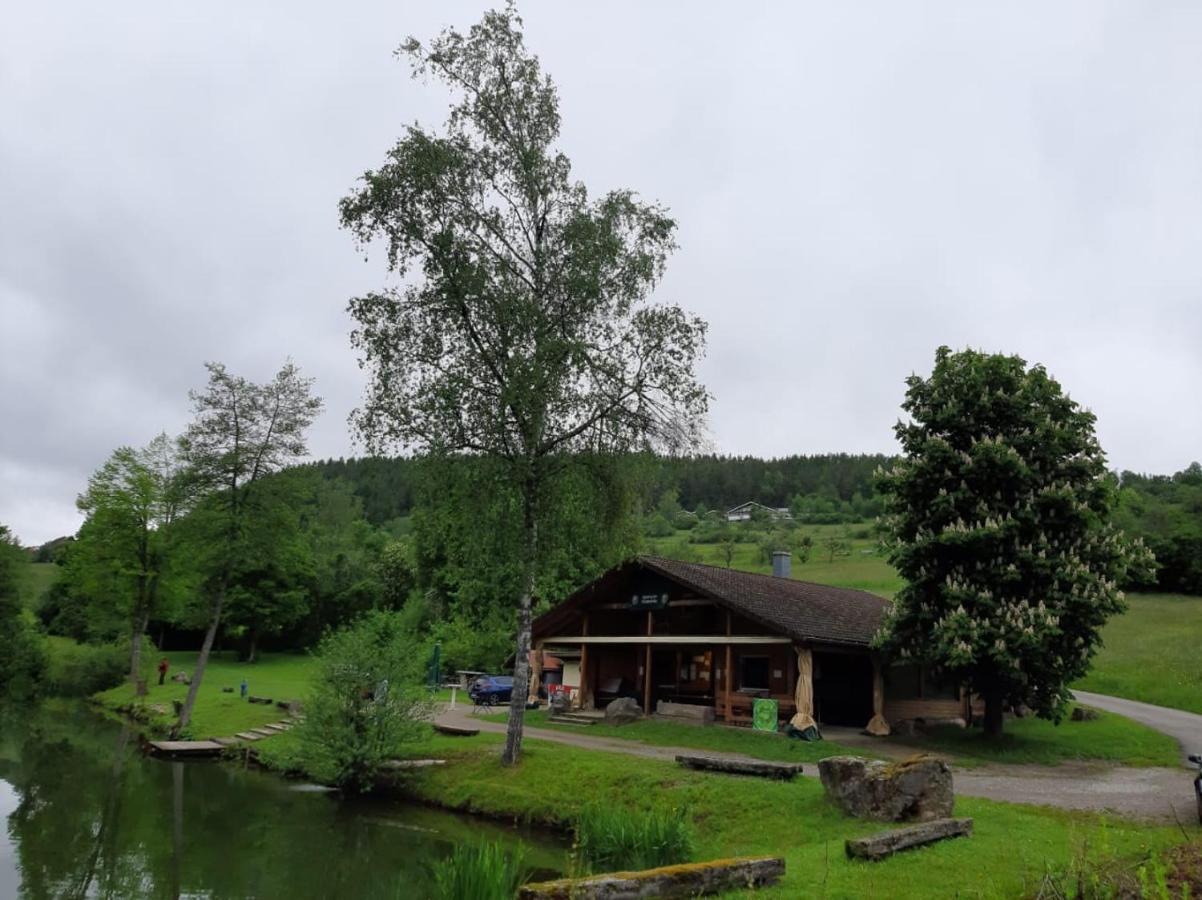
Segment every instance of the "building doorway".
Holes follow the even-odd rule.
[[[862,727],[872,718],[872,694],[873,672],[870,658],[866,655],[839,653],[814,653],[814,694],[816,718],[821,724]]]

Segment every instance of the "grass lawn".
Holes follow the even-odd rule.
[[[446,807],[564,828],[588,801],[645,809],[663,805],[687,807],[695,827],[697,860],[756,854],[783,855],[788,873],[779,886],[756,893],[755,897],[1012,897],[1033,894],[1047,869],[1062,870],[1082,847],[1103,848],[1117,855],[1139,857],[1181,841],[1181,830],[1045,809],[966,798],[958,799],[955,813],[975,818],[975,834],[870,864],[846,859],[842,841],[889,827],[847,818],[826,801],[820,783],[807,777],[788,783],[688,771],[666,762],[639,759],[528,740],[519,766],[503,768],[498,758],[502,735],[482,734],[473,738],[431,737],[427,743],[409,747],[408,756],[441,756],[449,765],[421,770],[407,778],[408,789],[419,798]],[[266,758],[285,753],[293,733],[258,745]]]
[[[594,737],[620,738],[657,746],[679,747],[699,750],[735,753],[769,761],[798,762],[816,761],[831,756],[846,754],[867,755],[861,750],[854,750],[829,741],[808,742],[786,738],[782,735],[759,732],[744,728],[730,728],[719,726],[699,726],[648,719],[621,726],[606,725],[602,722],[584,727],[549,723],[547,710],[526,712],[525,721],[527,726],[575,732]],[[505,722],[507,713],[481,715],[486,720]]]
[[[1068,761],[1104,761],[1133,766],[1177,766],[1180,758],[1179,746],[1173,738],[1126,718],[1099,711],[1099,719],[1075,723],[1066,717],[1059,725],[1032,717],[1005,720],[1005,732],[999,740],[987,740],[979,728],[964,729],[947,727],[930,736],[916,736],[895,740],[908,746],[949,756],[957,764],[969,767],[989,763],[1054,765]]]
[[[31,563],[27,565],[20,587],[20,594],[23,605],[28,609],[35,609],[42,596],[58,579],[60,572],[59,567],[53,563]]]
[[[1104,645],[1095,659],[1091,672],[1074,686],[1082,689],[1195,712],[1202,713],[1202,654],[1197,650],[1202,639],[1202,597],[1167,594],[1137,594],[1129,596],[1129,612],[1111,620],[1103,630]]]
[[[239,697],[238,689],[243,677],[247,681],[249,694],[279,700],[302,699],[307,692],[313,661],[310,656],[297,654],[261,654],[259,661],[252,663],[238,662],[233,651],[212,654],[202,683],[189,731],[192,738],[222,737],[279,720],[285,714],[273,705],[251,704]],[[171,682],[158,686],[156,676],[149,685],[145,702],[171,708],[171,701],[186,698],[188,686]],[[96,695],[103,706],[113,709],[131,704],[134,700],[133,687],[126,683]],[[168,679],[177,672],[192,672],[197,655],[195,651],[164,653],[170,663]],[[172,714],[152,718],[152,726],[164,727],[175,719]],[[222,687],[234,687],[234,693],[222,693]],[[157,663],[158,655],[151,662]]]
[[[793,559],[792,576],[796,579],[834,586],[861,589],[891,599],[903,584],[898,574],[878,552],[878,540],[873,537],[849,538],[850,555],[832,559],[823,551],[822,540],[832,534],[843,536],[864,531],[869,524],[848,526],[827,526],[817,525],[801,526],[797,529],[808,534],[814,539],[814,547],[809,561],[805,564]],[[699,544],[687,543],[688,532],[681,532],[677,537],[647,538],[647,553],[715,565],[726,566],[724,548],[718,544]],[[749,542],[735,544],[731,567],[737,570],[770,573],[772,567],[763,557],[759,545]]]
[[[307,654],[262,653],[256,663],[239,662],[234,651],[212,653],[200,690],[188,733],[193,738],[223,737],[279,720],[285,714],[274,705],[251,704],[240,698],[239,687],[243,677],[248,682],[248,695],[281,700],[305,700],[314,666],[314,659]],[[192,672],[198,654],[193,651],[165,652],[170,664],[167,684],[157,685],[157,671],[150,680],[145,703],[170,707],[173,700],[184,700],[189,686],[171,682],[170,677],[177,672]],[[105,708],[114,709],[132,704],[134,698],[133,688],[127,683],[95,695]],[[174,715],[153,715],[150,720],[153,729],[164,733],[174,721]],[[435,700],[450,701],[450,690],[441,690],[435,693]],[[148,663],[151,670],[161,656],[156,654]],[[234,693],[223,693],[222,687],[234,687]]]

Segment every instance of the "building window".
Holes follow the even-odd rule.
[[[740,689],[768,690],[770,686],[769,677],[769,658],[765,656],[741,656],[740,661]]]
[[[912,699],[935,700],[957,700],[960,695],[959,687],[954,684],[941,684],[924,666],[912,665],[896,665],[889,668],[886,673],[885,684],[885,695],[887,700],[908,700]]]
[[[891,667],[887,671],[885,681],[885,697],[889,700],[899,700],[920,699],[922,695],[922,675],[920,665],[899,665]]]

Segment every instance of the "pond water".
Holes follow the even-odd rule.
[[[53,703],[31,711],[0,710],[0,822],[0,898],[112,897],[279,898],[420,898],[432,896],[431,865],[460,843],[497,839],[510,846],[525,845],[529,865],[548,876],[563,868],[566,848],[541,835],[395,801],[353,799],[234,764],[211,761],[171,762],[142,756],[135,731],[94,714],[82,704]]]

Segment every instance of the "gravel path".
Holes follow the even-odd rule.
[[[1032,765],[992,765],[963,769],[953,766],[955,791],[960,795],[1016,803],[1051,806],[1071,810],[1107,811],[1128,817],[1163,822],[1193,823],[1196,815],[1192,780],[1181,768],[1139,768],[1086,763],[1064,763],[1055,767]],[[589,735],[586,727],[576,730],[526,727],[525,737],[588,749],[670,761],[678,754],[699,753],[733,759],[750,759],[743,755],[684,748],[656,746],[625,739]],[[437,720],[446,724],[478,728],[483,732],[504,733],[506,724],[482,720],[471,713],[471,707],[459,706],[453,710],[443,709]],[[1081,702],[1107,709],[1100,700],[1123,704],[1132,702],[1077,692]],[[1116,707],[1112,710],[1160,729],[1160,725]],[[1169,722],[1177,711],[1152,707]],[[817,765],[806,765],[803,776],[817,777]],[[845,743],[846,735],[832,734],[832,739]],[[871,752],[871,745],[859,744]]]
[[[1189,754],[1202,753],[1202,715],[1131,700],[1081,691],[1074,691],[1075,697],[1083,704],[1118,714],[1146,725],[1176,739],[1182,747],[1182,763],[1188,764],[1185,757]]]

